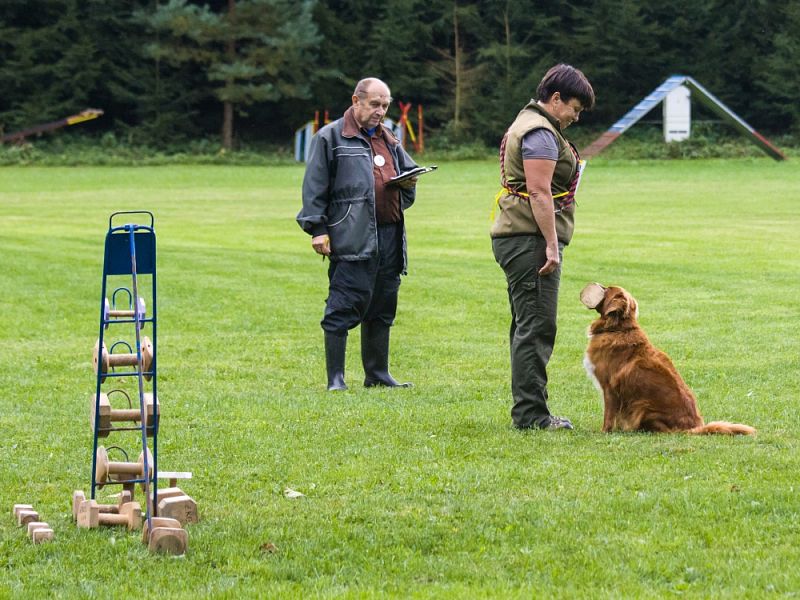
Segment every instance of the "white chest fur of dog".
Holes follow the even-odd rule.
[[[583,365],[588,377],[592,382],[596,389],[601,392],[601,402],[602,400],[602,387],[600,383],[595,374],[595,367],[590,358],[588,349],[583,358]],[[587,338],[591,340],[592,336],[591,332],[589,327],[587,330]]]

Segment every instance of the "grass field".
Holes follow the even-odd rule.
[[[574,420],[575,432],[515,432],[511,427],[507,332],[509,316],[502,272],[493,260],[486,230],[498,176],[494,162],[449,163],[419,182],[418,203],[407,214],[411,273],[404,279],[393,337],[392,372],[416,385],[408,390],[363,389],[356,331],[351,335],[347,369],[350,392],[326,394],[320,320],[326,291],[325,267],[295,223],[303,167],[0,168],[0,391],[0,597],[176,597],[651,598],[668,596],[750,598],[800,595],[800,538],[799,373],[800,173],[795,164],[747,158],[737,161],[595,162],[589,166],[580,194],[576,237],[565,253],[557,348],[550,366],[551,410]],[[103,243],[111,211],[147,208],[155,213],[158,244],[158,365],[162,417],[159,441],[160,469],[193,471],[183,488],[197,500],[202,522],[189,526],[190,550],[184,558],[150,556],[137,535],[119,529],[77,530],[69,512],[72,490],[90,486],[91,436],[87,399],[94,390],[91,356],[98,329]],[[602,405],[581,363],[592,314],[577,299],[587,281],[624,285],[639,299],[642,325],[656,345],[669,353],[698,398],[705,419],[748,423],[759,429],[755,438],[600,433]],[[31,502],[56,532],[55,543],[34,548],[9,514],[15,502]],[[299,500],[283,497],[285,487],[305,493]],[[113,442],[134,449],[136,440],[120,437]]]

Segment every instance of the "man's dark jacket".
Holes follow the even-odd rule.
[[[311,140],[302,190],[303,206],[296,219],[301,228],[312,236],[329,234],[331,246],[331,260],[354,261],[367,259],[376,255],[378,247],[373,168],[373,155],[370,144],[364,133],[348,123],[353,121],[343,117],[321,128]],[[383,127],[383,135],[391,154],[396,172],[402,173],[417,166],[389,130]],[[415,201],[415,188],[407,190],[400,188],[400,203],[403,212]],[[403,225],[403,273],[406,273],[407,261],[405,229]]]

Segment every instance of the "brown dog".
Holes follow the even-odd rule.
[[[705,424],[697,406],[697,401],[667,355],[652,345],[637,321],[638,304],[631,294],[619,287],[604,287],[597,284],[588,284],[581,293],[581,299],[587,307],[596,309],[601,316],[591,324],[588,332],[589,342],[584,362],[588,374],[603,394],[604,406],[603,432],[616,430],[629,431],[674,432],[683,431],[693,434],[755,434],[755,429],[746,425],[717,421]]]

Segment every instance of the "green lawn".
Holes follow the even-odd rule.
[[[495,162],[449,163],[419,181],[418,204],[407,213],[411,272],[403,282],[393,342],[392,372],[416,385],[408,391],[361,388],[357,330],[352,333],[347,365],[350,392],[326,394],[320,321],[326,290],[326,269],[295,222],[303,167],[0,168],[0,509],[0,597],[374,597],[455,598],[780,597],[800,594],[800,489],[798,482],[800,298],[800,171],[794,163],[744,158],[736,161],[618,162],[597,160],[590,164],[581,190],[575,239],[565,253],[558,342],[550,367],[551,410],[574,420],[575,432],[516,432],[511,428],[507,331],[509,318],[503,273],[494,262],[487,233],[498,176]],[[158,328],[161,470],[191,470],[195,477],[181,487],[198,501],[201,523],[189,526],[190,550],[184,558],[151,556],[136,535],[120,529],[77,530],[69,512],[72,490],[90,487],[91,445],[87,400],[96,385],[90,359],[98,331],[103,245],[111,211],[147,208],[155,213],[158,244]],[[756,426],[756,438],[601,433],[601,400],[582,369],[585,332],[594,315],[579,303],[579,291],[588,281],[623,285],[639,299],[642,325],[656,345],[668,352],[697,396],[706,420],[730,420]],[[16,502],[32,503],[55,531],[56,542],[35,548],[11,517]],[[137,440],[120,435],[111,442],[133,449]],[[304,499],[284,498],[285,487],[305,493]]]

